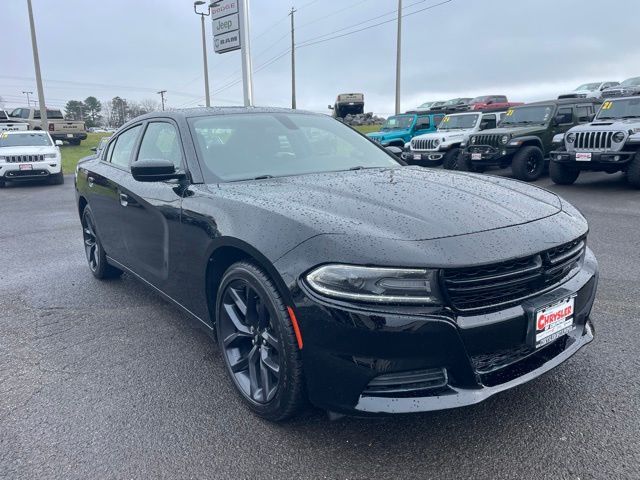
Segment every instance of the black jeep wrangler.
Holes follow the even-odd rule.
[[[553,148],[553,137],[565,132],[575,125],[590,122],[599,103],[596,99],[556,99],[510,108],[502,118],[498,128],[471,135],[465,145],[458,163],[458,169],[468,171],[483,171],[490,167],[505,168],[510,165],[514,176],[522,181],[534,181],[541,177],[549,161],[549,155]]]

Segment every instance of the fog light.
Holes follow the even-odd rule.
[[[619,155],[615,155],[617,156],[614,156],[614,161],[616,161],[616,162],[620,160],[620,156]]]
[[[558,159],[556,160],[561,160],[562,159],[562,155],[558,154],[556,158]]]
[[[503,150],[501,154],[504,156],[504,154],[505,156],[507,152],[505,151],[507,150]]]

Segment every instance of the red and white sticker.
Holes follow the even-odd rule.
[[[535,346],[538,348],[543,346],[570,332],[574,328],[574,317],[575,297],[572,296],[564,299],[560,302],[537,311],[535,318]]]
[[[576,155],[576,161],[590,161],[592,157],[592,154],[589,152],[577,152]]]
[[[34,167],[30,164],[20,164],[19,166],[19,170],[32,170],[33,168]]]

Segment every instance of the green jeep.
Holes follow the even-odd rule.
[[[590,122],[599,103],[596,99],[560,99],[531,103],[509,109],[503,117],[497,128],[480,132],[470,136],[465,145],[458,163],[458,170],[481,172],[490,167],[511,168],[514,176],[522,181],[534,181],[541,177],[549,161],[549,155],[553,148],[553,136],[564,133],[576,125]]]

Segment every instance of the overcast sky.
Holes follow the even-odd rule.
[[[544,100],[587,81],[617,80],[640,75],[640,52],[637,40],[640,1],[548,0],[453,0],[447,4],[405,17],[403,26],[402,106],[405,110],[425,101],[486,94],[506,94],[514,101]],[[33,4],[47,104],[60,108],[70,99],[83,99],[92,94],[104,101],[117,95],[129,99],[160,98],[154,92],[166,88],[169,107],[194,106],[204,103],[200,23],[189,0],[33,0]],[[289,8],[296,6],[297,44],[333,32],[342,34],[393,18],[397,0],[250,0],[255,99],[257,105],[290,106],[290,55],[263,65],[289,49]],[[298,107],[323,112],[339,92],[364,92],[367,111],[389,115],[394,106],[396,25],[394,21],[347,36],[297,50]],[[36,91],[29,33],[26,0],[0,0],[0,44],[4,60],[0,61],[0,93],[8,107],[25,105],[23,90]],[[242,104],[241,84],[232,85],[241,77],[239,52],[214,55],[210,22],[206,24],[214,105]],[[406,14],[443,0],[404,0]]]

